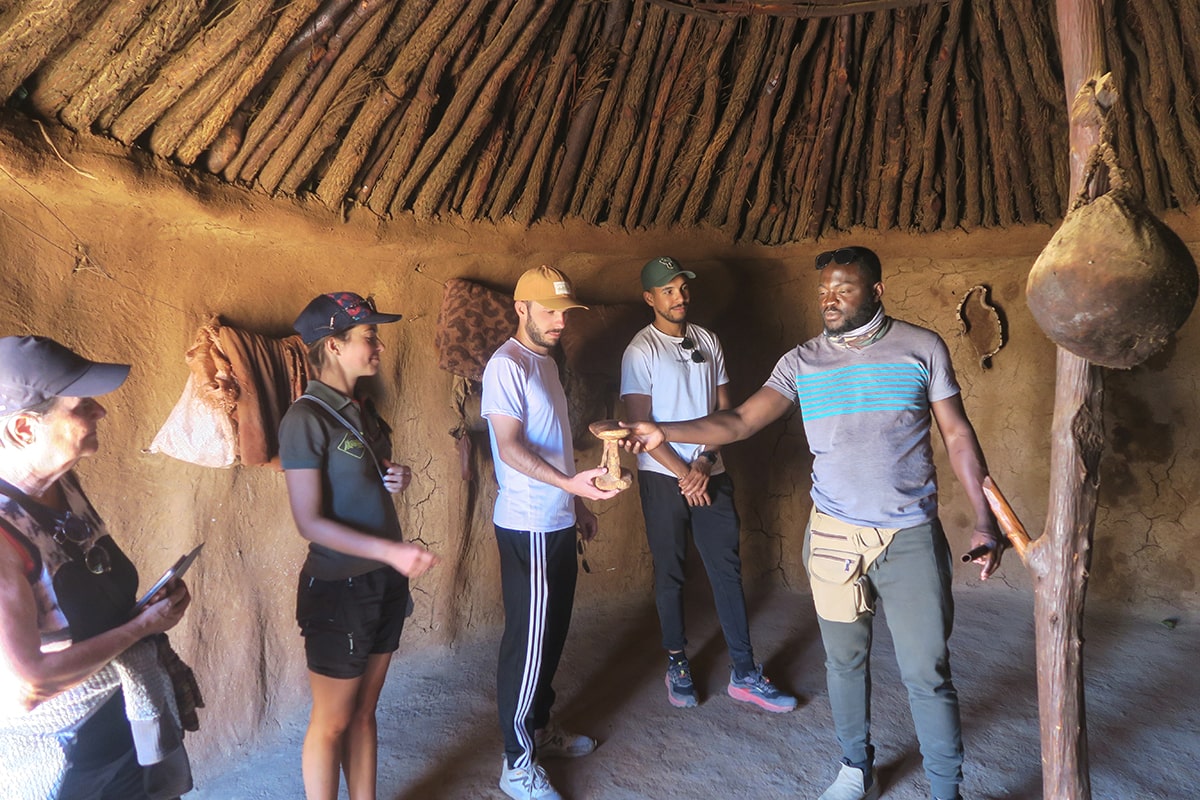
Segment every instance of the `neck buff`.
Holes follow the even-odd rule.
[[[828,332],[824,334],[828,341],[838,346],[850,349],[862,349],[884,336],[890,328],[891,320],[885,316],[883,306],[881,303],[875,314],[869,322],[859,328],[845,333],[833,334]]]

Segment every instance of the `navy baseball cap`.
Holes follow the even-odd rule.
[[[403,317],[399,314],[389,314],[378,312],[373,300],[351,292],[335,292],[317,296],[300,313],[293,326],[306,345],[311,345],[327,336],[344,331],[357,325],[380,324],[395,322]]]
[[[54,397],[93,397],[111,392],[123,384],[131,369],[130,365],[96,362],[84,358],[54,340],[40,336],[11,336],[0,338],[0,414],[10,414],[35,406]]]

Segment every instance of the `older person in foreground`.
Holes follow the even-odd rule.
[[[176,797],[192,787],[169,677],[159,663],[157,642],[150,638],[178,624],[191,600],[186,585],[176,579],[134,615],[138,577],[136,569],[108,533],[72,471],[77,462],[98,452],[97,424],[107,412],[93,397],[111,392],[125,382],[130,366],[89,361],[47,337],[0,337],[0,774],[5,774],[3,796],[21,800],[138,800]]]

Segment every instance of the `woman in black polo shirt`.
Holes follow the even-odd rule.
[[[382,348],[376,326],[399,320],[401,315],[378,313],[372,302],[350,292],[319,295],[301,313],[293,325],[309,349],[308,358],[315,377],[284,417],[280,429],[280,449],[292,513],[301,535],[311,543],[298,586],[297,619],[304,637],[313,703],[302,752],[302,768],[307,800],[336,800],[340,771],[344,771],[351,800],[374,800],[377,752],[376,705],[410,605],[408,578],[420,575],[438,560],[419,545],[404,542],[391,495],[403,491],[412,477],[408,467],[391,463],[390,430],[367,397],[356,394],[358,379],[378,373]]]

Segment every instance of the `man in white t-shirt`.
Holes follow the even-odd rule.
[[[505,624],[498,663],[497,702],[506,751],[499,786],[511,798],[559,799],[537,760],[556,756],[569,757],[588,755],[597,745],[591,737],[566,733],[549,722],[555,695],[551,685],[568,632],[577,576],[576,529],[585,541],[595,536],[598,521],[581,499],[603,500],[618,494],[596,488],[592,481],[606,470],[599,468],[576,473],[566,400],[551,349],[558,343],[571,308],[587,308],[576,301],[570,282],[561,272],[545,266],[525,271],[513,292],[519,323],[516,333],[493,354],[484,371],[481,413],[487,419],[499,491],[493,516],[500,558]]]
[[[708,575],[718,615],[732,662],[727,695],[772,712],[789,712],[797,706],[797,699],[782,692],[764,676],[751,648],[741,575],[739,518],[734,504],[732,481],[725,472],[718,448],[698,443],[671,442],[669,446],[638,454],[638,481],[648,540],[654,563],[656,601],[668,663],[665,679],[668,701],[677,708],[696,707],[698,700],[686,654],[683,589],[689,528]],[[694,419],[730,407],[723,351],[715,334],[686,320],[693,272],[681,269],[675,259],[663,256],[647,262],[641,273],[644,300],[654,311],[653,321],[636,335],[626,349],[622,360],[621,393],[629,419],[668,422]]]

